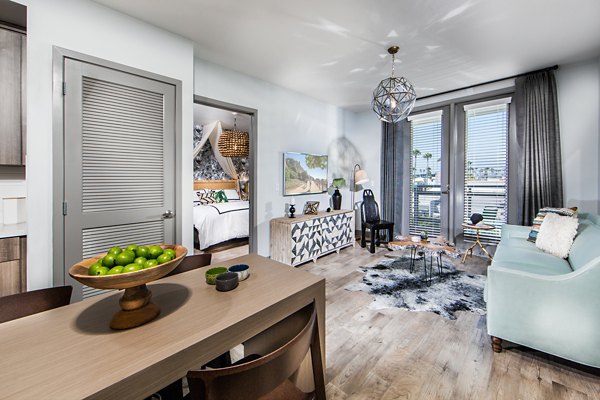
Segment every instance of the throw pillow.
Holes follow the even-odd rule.
[[[235,189],[224,189],[223,191],[227,197],[228,201],[235,200],[240,200],[240,196],[238,193]]]
[[[214,199],[214,194],[212,191],[206,192],[199,191],[195,193],[198,195],[198,200],[199,204],[211,204],[216,202],[215,197]]]
[[[224,191],[222,190],[218,190],[220,191],[215,191],[213,192],[213,196],[216,202],[217,203],[221,203],[228,202],[228,199]]]
[[[577,207],[567,208],[559,208],[545,207],[540,209],[533,222],[532,229],[529,234],[528,241],[535,243],[537,238],[540,227],[545,217],[548,213],[552,213],[565,216],[572,217],[577,216]]]
[[[574,239],[577,233],[578,221],[576,217],[565,216],[554,213],[548,213],[545,217],[539,231],[536,242],[536,247],[548,253],[564,259],[567,258]]]

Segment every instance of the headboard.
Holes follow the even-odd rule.
[[[239,185],[238,180],[199,180],[194,182],[194,190],[199,190],[203,189],[214,190],[233,189],[239,192]]]

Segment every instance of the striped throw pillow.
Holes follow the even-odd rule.
[[[535,218],[532,225],[532,229],[527,240],[533,243],[536,243],[537,237],[540,230],[541,225],[547,213],[552,213],[564,216],[571,217],[577,216],[577,207],[567,208],[561,208],[545,207],[540,209]]]
[[[195,191],[198,200],[197,202],[194,203],[199,204],[211,204],[216,202],[213,191]]]

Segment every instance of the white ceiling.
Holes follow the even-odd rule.
[[[198,104],[194,104],[194,125],[204,125],[220,120],[224,129],[234,129],[234,114],[230,111]],[[246,132],[250,130],[251,117],[246,114],[241,114],[239,113],[235,115],[235,125],[237,129]]]
[[[368,109],[372,91],[381,79],[390,74],[391,61],[385,50],[391,45],[400,45],[396,67],[397,75],[402,75],[412,82],[419,97],[480,83],[554,65],[600,56],[600,0],[303,0],[294,2],[278,0],[94,0],[100,3],[195,41],[195,56],[354,111]]]

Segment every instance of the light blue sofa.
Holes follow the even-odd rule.
[[[531,227],[504,225],[501,239],[488,272],[484,296],[487,303],[487,320],[488,334],[492,336],[492,346],[495,352],[502,351],[502,339],[532,348],[586,365],[600,368],[600,215],[580,213],[578,233],[575,239],[568,259],[564,260],[543,252],[527,239]]]

